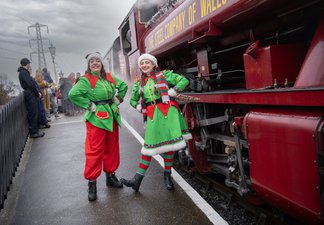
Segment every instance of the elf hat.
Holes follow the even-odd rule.
[[[146,53],[142,54],[138,59],[138,65],[140,68],[140,62],[145,59],[148,60],[150,60],[151,61],[153,65],[157,67],[158,66],[156,57],[153,56],[153,55]]]
[[[94,58],[98,58],[102,63],[103,61],[103,59],[100,53],[98,52],[94,52],[96,53],[90,53],[85,57],[88,63],[89,63],[90,59]]]

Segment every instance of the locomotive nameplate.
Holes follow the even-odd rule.
[[[191,29],[198,26],[211,18],[217,15],[222,13],[231,5],[238,2],[242,2],[244,1],[226,0],[195,0],[193,1],[186,1],[179,7],[172,12],[164,21],[154,28],[152,32],[147,36],[145,40],[146,52],[151,52],[162,46],[166,43],[170,43],[180,36],[187,32],[191,33]]]

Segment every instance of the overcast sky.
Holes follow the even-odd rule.
[[[32,50],[29,46],[29,40],[37,37],[36,36],[35,28],[31,28],[29,36],[27,27],[32,25],[37,22],[48,26],[49,32],[48,34],[46,27],[41,29],[42,36],[51,40],[56,49],[56,53],[57,71],[62,70],[65,76],[72,72],[84,72],[86,68],[86,62],[84,57],[88,53],[98,51],[104,55],[118,35],[118,28],[136,0],[1,0],[0,3],[0,73],[4,73],[8,75],[8,79],[18,83],[18,75],[17,70],[21,58],[26,57],[30,58],[30,53],[36,51],[36,42],[32,42]],[[45,53],[47,66],[54,79],[54,73],[53,64],[49,53]],[[32,54],[32,60],[33,76],[38,65],[38,58],[36,54]],[[48,41],[44,41],[44,49],[48,51]]]

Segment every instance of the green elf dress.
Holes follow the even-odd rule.
[[[86,74],[80,78],[77,84],[70,90],[69,95],[70,100],[75,104],[79,106],[84,109],[88,109],[89,104],[92,102],[98,102],[108,100],[112,100],[116,95],[116,91],[118,91],[117,97],[121,103],[126,93],[129,86],[123,81],[114,76],[112,73],[107,73],[107,80],[103,79],[97,74],[92,72],[91,74]],[[118,105],[113,101],[111,101],[110,104],[96,104],[96,112],[92,112],[87,110],[85,114],[84,121],[88,121],[95,126],[99,128],[107,130],[113,133],[113,123],[114,119],[120,127],[121,125],[121,117],[119,111]]]
[[[180,150],[186,147],[186,142],[184,141],[192,138],[185,120],[176,101],[168,96],[167,91],[171,86],[177,91],[182,91],[190,82],[184,77],[171,71],[163,71],[159,72],[152,72],[145,77],[143,81],[136,81],[133,87],[132,94],[130,101],[131,106],[135,109],[141,98],[142,104],[142,112],[146,118],[146,128],[144,144],[141,150],[142,155],[151,156],[167,152]]]

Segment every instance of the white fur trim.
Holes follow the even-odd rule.
[[[153,56],[153,55],[146,53],[142,54],[138,59],[138,65],[140,68],[140,62],[145,59],[150,60],[154,66],[155,64],[156,68],[158,65],[156,57]]]
[[[192,134],[190,133],[186,134],[184,134],[181,136],[185,139],[183,140],[188,140],[192,139]]]
[[[182,149],[186,147],[186,142],[183,140],[175,144],[165,145],[160,147],[147,149],[143,147],[142,146],[141,152],[143,155],[152,156],[167,152],[172,151],[177,151]]]
[[[168,95],[172,97],[175,97],[177,94],[177,92],[172,88],[168,90]]]
[[[142,107],[140,103],[139,102],[136,106],[136,110],[141,113],[142,111]]]
[[[89,64],[90,59],[95,58],[97,58],[101,60],[102,63],[103,61],[103,59],[100,53],[96,52],[94,53],[90,53],[86,58],[86,59]]]

